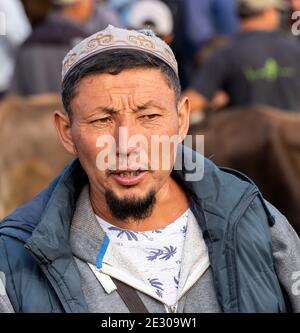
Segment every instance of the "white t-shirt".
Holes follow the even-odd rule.
[[[96,215],[96,217],[102,228],[112,243],[116,246],[122,246],[122,252],[132,261],[134,257],[136,266],[141,268],[144,275],[144,280],[149,282],[149,286],[152,287],[157,296],[165,303],[169,305],[174,305],[177,300],[178,288],[182,255],[187,225],[189,209],[184,213],[175,221],[163,228],[155,230],[142,232],[137,232],[120,228],[112,225]]]

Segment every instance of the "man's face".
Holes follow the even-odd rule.
[[[300,10],[300,0],[290,0],[290,3],[293,10],[298,11]]]
[[[280,24],[280,21],[281,15],[279,10],[275,8],[271,8],[266,10],[265,9],[264,16],[266,27],[267,27],[272,31],[277,30]]]
[[[84,21],[88,21],[91,17],[93,13],[95,6],[95,0],[82,0],[79,2],[74,4],[77,5],[78,13],[82,19],[83,23]]]
[[[121,71],[118,75],[102,74],[90,75],[80,81],[71,104],[73,115],[70,130],[71,145],[64,145],[70,151],[75,150],[85,171],[89,177],[91,188],[103,197],[108,190],[121,200],[134,198],[138,200],[144,198],[151,193],[163,195],[164,189],[167,185],[174,162],[174,150],[170,149],[170,162],[167,168],[160,163],[158,170],[151,170],[151,141],[154,135],[171,137],[179,134],[179,142],[183,140],[188,128],[188,103],[186,99],[181,100],[176,106],[174,90],[169,87],[164,76],[159,69],[134,69]],[[116,164],[107,166],[104,168],[96,164],[97,156],[106,147],[99,147],[98,141],[107,136],[113,138],[116,144]],[[135,135],[140,135],[144,139],[140,144],[134,145],[128,141]],[[161,148],[154,156],[162,158]],[[131,169],[136,169],[138,165],[138,170],[132,174]],[[127,165],[123,164],[127,158]]]

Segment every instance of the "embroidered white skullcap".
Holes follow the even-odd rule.
[[[83,40],[72,49],[67,54],[63,61],[62,76],[62,81],[72,69],[81,63],[97,54],[111,50],[121,49],[136,50],[151,54],[160,59],[170,66],[178,77],[178,65],[172,50],[164,41],[159,38],[150,30],[137,31],[118,28],[109,25],[106,29],[102,30]]]

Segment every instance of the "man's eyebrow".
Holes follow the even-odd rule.
[[[98,107],[97,110],[104,113],[111,114],[115,114],[119,112],[120,111],[112,107]]]
[[[143,111],[148,109],[152,107],[155,107],[159,109],[163,110],[163,108],[155,103],[156,102],[150,101],[148,102],[147,102],[143,104],[137,106],[132,110],[135,112]]]
[[[139,105],[132,109],[135,112],[143,111],[153,107],[163,110],[163,107],[160,106],[156,103],[152,101],[148,101],[148,102]],[[112,115],[113,114],[119,113],[119,110],[113,107],[106,106],[108,107],[97,107],[97,109],[96,110],[104,113]]]

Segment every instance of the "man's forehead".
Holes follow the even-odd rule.
[[[116,75],[104,73],[94,74],[86,77],[82,79],[77,87],[75,96],[72,103],[86,113],[102,112],[105,108],[117,110],[131,109],[135,110],[150,102],[152,103],[147,108],[156,107],[163,109],[167,109],[169,105],[173,105],[174,93],[173,89],[167,85],[166,79],[159,69],[151,69],[125,70]]]
[[[162,109],[166,109],[168,105],[173,104],[172,101],[174,93],[168,86],[167,89],[157,88],[154,83],[152,84],[137,87],[128,85],[123,87],[115,86],[117,87],[99,87],[95,84],[93,89],[84,89],[75,97],[73,102],[79,106],[84,104],[84,109],[89,112],[98,111],[106,111],[109,109],[119,111],[128,107],[134,110],[140,108],[148,109],[153,107],[157,107]]]
[[[127,86],[136,84],[141,82],[145,85],[147,82],[152,83],[154,78],[160,81],[164,81],[164,75],[159,67],[134,67],[132,68],[128,68],[121,70],[118,74],[106,72],[100,73],[93,73],[85,76],[81,81],[91,84],[95,82],[101,83],[104,85],[110,84],[124,86],[124,80]]]
[[[77,92],[81,91],[100,96],[110,95],[115,97],[128,95],[137,96],[143,95],[160,94],[163,90],[166,94],[168,90],[172,93],[172,89],[168,85],[162,73],[156,69],[147,69],[145,70],[136,70],[123,71],[116,75],[104,73],[91,75],[82,79],[78,86]]]
[[[101,91],[94,97],[96,97],[92,103],[96,105],[96,108],[99,108],[99,110],[104,109],[107,107],[114,106],[118,109],[122,109],[124,106],[129,106],[133,108],[147,109],[153,107],[162,107],[165,105],[169,104],[167,96],[161,94],[161,92],[157,92],[144,90],[140,92],[134,91],[131,92],[130,90],[124,92],[118,91],[116,88],[116,91]]]

